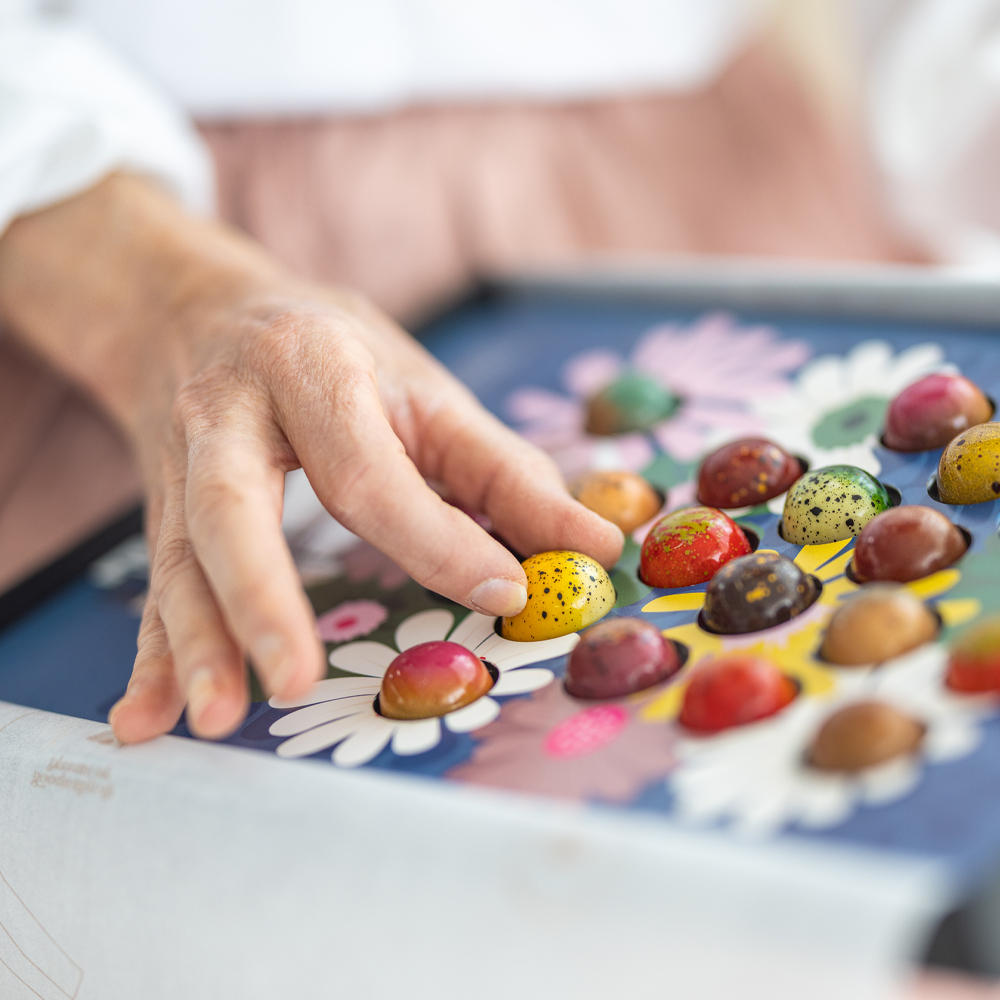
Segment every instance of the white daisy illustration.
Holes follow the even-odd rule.
[[[793,454],[803,457],[815,468],[835,464],[855,465],[875,475],[881,471],[881,464],[874,450],[878,444],[886,408],[893,397],[904,388],[928,374],[956,370],[953,365],[945,364],[943,348],[935,344],[920,344],[895,354],[889,343],[873,340],[858,344],[844,356],[828,355],[818,357],[801,367],[788,391],[771,394],[760,393],[750,403],[752,409],[766,424],[765,435]],[[783,496],[771,502],[770,507],[780,513]]]
[[[680,736],[677,752],[682,764],[667,781],[676,798],[678,818],[693,823],[727,822],[738,832],[767,836],[792,823],[815,829],[833,827],[847,820],[859,804],[882,804],[902,798],[918,786],[924,765],[961,758],[974,750],[980,741],[979,722],[999,709],[995,698],[956,695],[942,683],[947,664],[947,650],[939,644],[931,644],[874,669],[838,671],[838,685],[830,697],[801,697],[787,709],[766,720],[708,737]],[[881,700],[919,720],[926,728],[920,752],[851,775],[820,771],[806,764],[807,748],[824,720],[836,710],[855,701]]]
[[[512,642],[494,632],[495,617],[471,613],[452,630],[454,615],[446,609],[434,609],[414,614],[400,623],[395,634],[396,649],[378,642],[362,641],[342,645],[330,653],[330,664],[355,676],[326,679],[316,684],[308,694],[292,702],[272,698],[268,704],[277,709],[299,709],[278,719],[270,728],[271,735],[291,737],[277,747],[277,755],[289,758],[305,757],[334,746],[333,764],[353,768],[374,759],[390,742],[393,753],[410,757],[433,749],[440,742],[442,722],[453,733],[472,732],[496,719],[501,708],[491,695],[511,695],[531,692],[550,684],[555,676],[549,669],[529,666],[568,653],[580,638],[576,634],[535,642]],[[425,642],[445,639],[462,645],[498,670],[499,677],[489,694],[440,718],[394,720],[376,713],[373,703],[386,670],[399,653]]]

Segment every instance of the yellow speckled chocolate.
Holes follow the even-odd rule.
[[[942,501],[951,504],[972,504],[994,500],[1000,498],[1000,423],[992,422],[975,426],[964,432],[950,442],[942,454],[938,469],[938,491]]]
[[[503,618],[502,637],[515,641],[538,641],[566,635],[587,627],[605,616],[615,605],[616,593],[608,575],[600,565],[588,556],[573,551],[552,551],[531,556],[522,563],[527,579],[528,598],[524,610],[516,616]]]

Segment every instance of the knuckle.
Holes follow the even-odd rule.
[[[150,583],[150,589],[154,600],[159,606],[175,587],[177,583],[190,568],[194,561],[194,554],[192,546],[186,537],[179,537],[160,541],[157,547]]]
[[[144,621],[137,640],[137,660],[158,659],[168,656],[170,652],[169,643],[165,629],[158,620],[154,622]]]
[[[213,474],[208,474],[197,482],[196,488],[190,490],[187,503],[188,519],[193,529],[197,530],[206,527],[211,528],[229,517],[233,511],[245,505],[248,499],[246,491],[231,479]]]
[[[173,410],[186,423],[193,423],[207,414],[218,391],[223,377],[218,365],[213,365],[200,371],[180,384],[175,395]]]
[[[244,347],[245,355],[244,360],[250,372],[270,378],[286,376],[291,377],[302,376],[302,360],[308,340],[308,325],[304,316],[296,311],[285,311],[274,316],[257,328],[249,337]]]
[[[177,388],[171,405],[171,419],[174,431],[179,440],[190,442],[218,424],[227,407],[233,400],[233,370],[228,366],[215,364],[201,371],[184,382]]]
[[[351,321],[338,310],[316,313],[305,310],[287,310],[273,316],[251,336],[245,350],[245,359],[250,371],[272,386],[292,386],[319,380],[340,387],[372,385],[374,381],[374,360],[370,352],[353,334]]]
[[[386,467],[385,456],[377,462],[366,456],[361,448],[352,448],[340,454],[328,468],[326,476],[328,487],[326,493],[329,499],[330,513],[339,521],[360,524],[377,519],[389,500],[385,489]],[[405,450],[400,442],[395,448],[397,456],[405,458]]]

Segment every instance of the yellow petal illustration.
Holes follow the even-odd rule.
[[[703,607],[706,595],[702,592],[692,593],[670,594],[662,596],[651,601],[642,608],[642,612],[669,612],[699,610]]]

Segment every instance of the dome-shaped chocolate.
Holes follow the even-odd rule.
[[[773,442],[760,438],[746,438],[722,446],[704,459],[699,471],[697,496],[699,502],[708,506],[723,509],[737,508],[765,503],[784,492],[802,475],[802,467],[798,459],[790,455]]]
[[[758,631],[781,624],[803,612],[817,599],[821,588],[817,580],[803,572],[794,562],[775,552],[757,552],[733,560],[717,572],[708,585],[701,623],[709,630],[723,634],[740,634]]]

